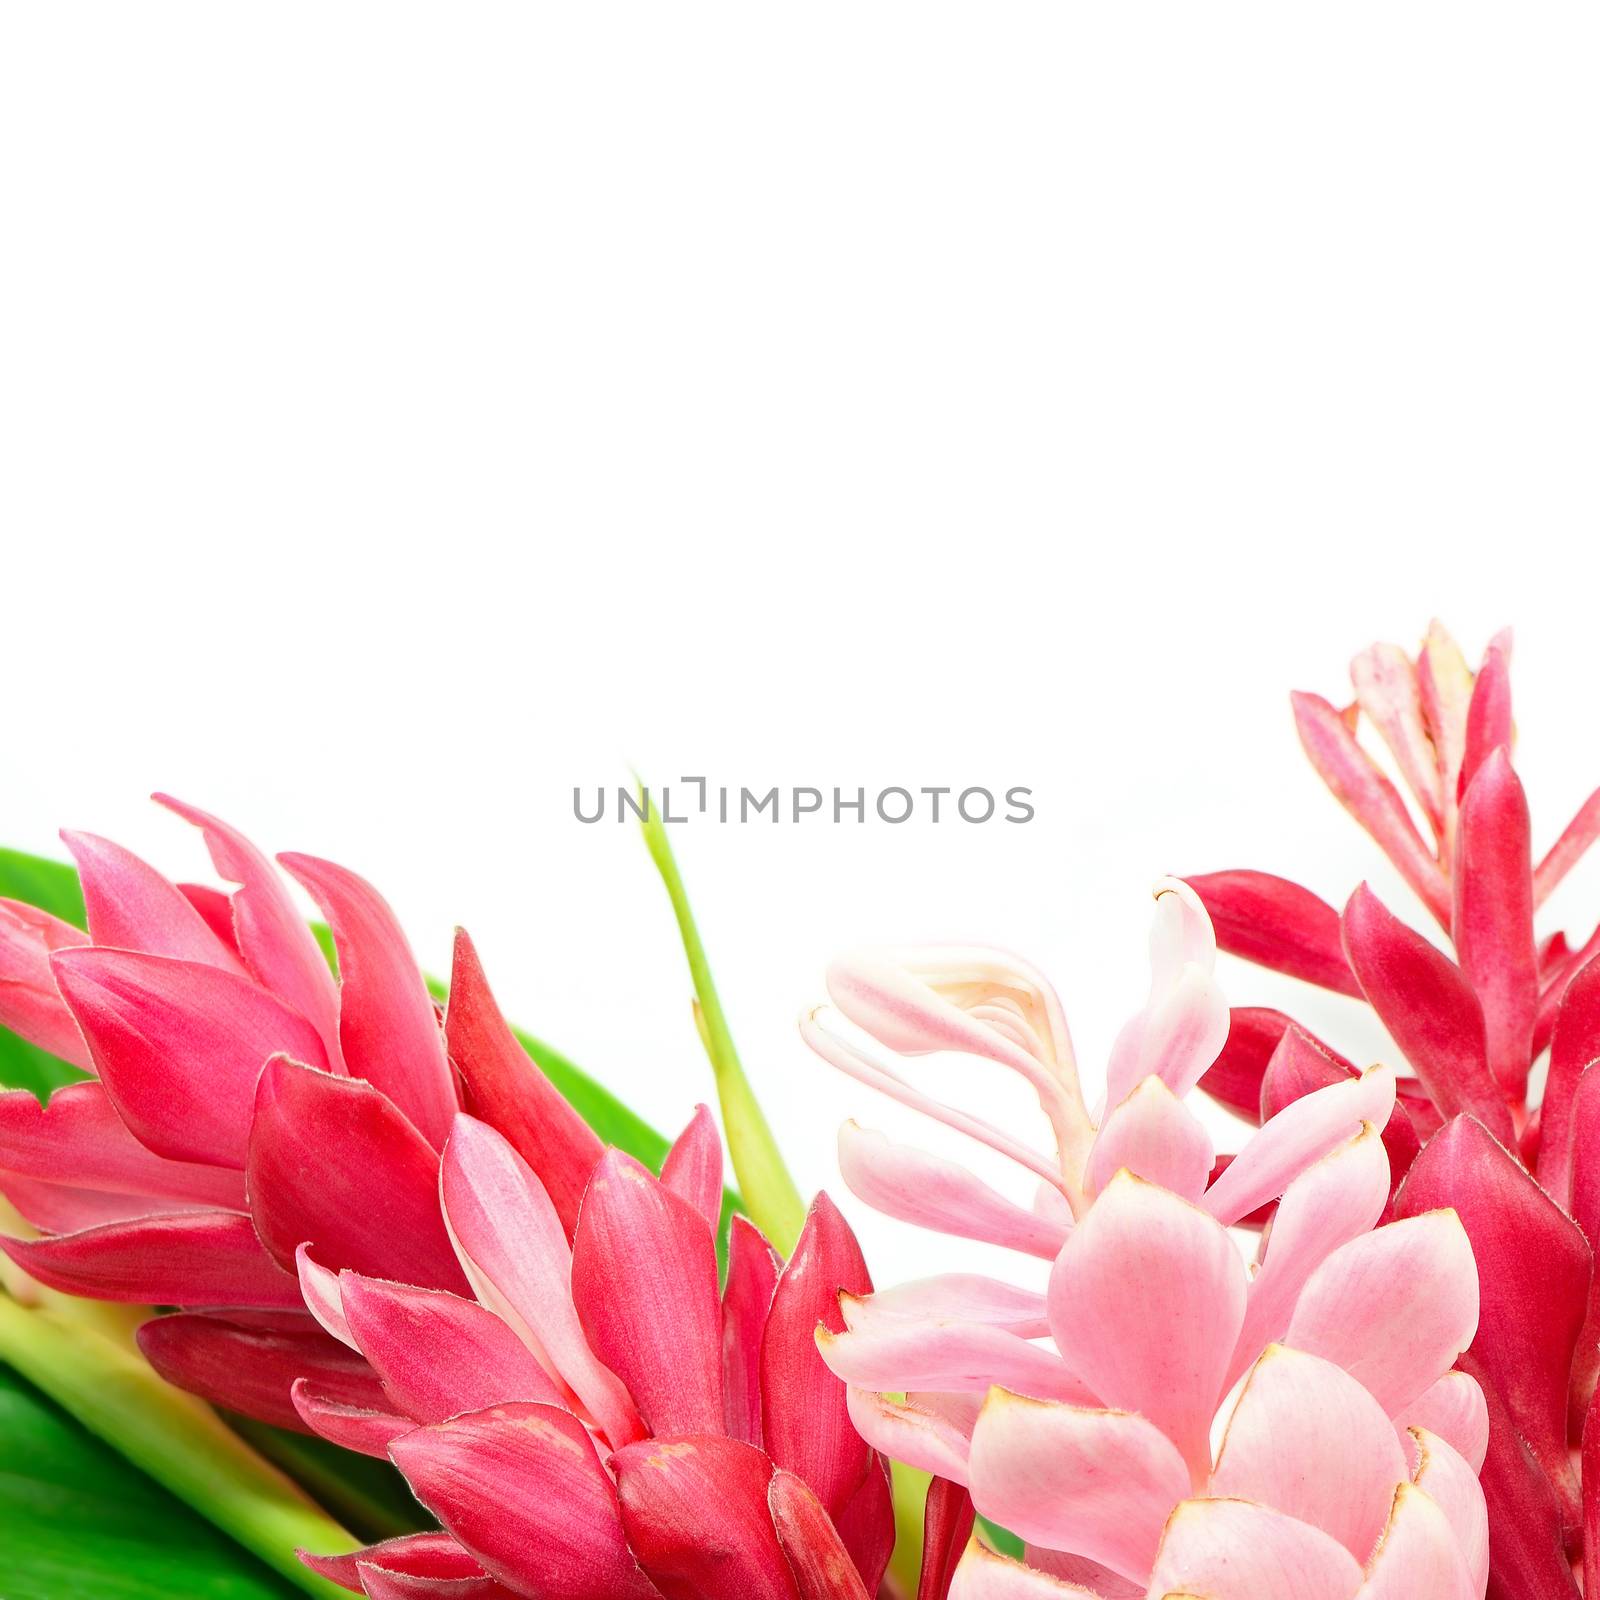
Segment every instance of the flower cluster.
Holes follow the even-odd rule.
[[[1591,1250],[1600,1233],[1600,1048],[1600,930],[1574,947],[1559,933],[1537,937],[1534,915],[1600,833],[1598,790],[1535,865],[1528,803],[1513,761],[1509,636],[1497,636],[1474,675],[1451,638],[1435,623],[1414,660],[1394,645],[1372,645],[1352,663],[1355,702],[1342,712],[1317,695],[1294,695],[1294,715],[1306,753],[1329,788],[1377,842],[1447,937],[1453,956],[1392,914],[1364,884],[1340,913],[1299,884],[1259,871],[1228,871],[1192,878],[1226,950],[1370,1005],[1411,1067],[1393,1125],[1415,1158],[1399,1199],[1402,1213],[1452,1205],[1469,1231],[1484,1286],[1482,1323],[1463,1365],[1483,1383],[1493,1423],[1484,1480],[1494,1537],[1494,1594],[1560,1600],[1577,1595],[1569,1562],[1581,1560],[1589,1593],[1600,1589],[1600,1421],[1592,1420],[1600,1359],[1600,1285]],[[1332,1082],[1349,1069],[1335,1050],[1278,1011],[1236,1010],[1227,1046],[1202,1086],[1247,1117],[1268,1114],[1289,1060],[1297,1077]],[[1364,723],[1377,733],[1413,800],[1415,814],[1356,735]],[[1529,1095],[1532,1067],[1548,1051],[1542,1100]]]
[[[306,856],[278,858],[324,909],[338,954],[338,981],[270,861],[222,821],[168,800],[200,829],[232,894],[173,884],[125,849],[90,835],[66,835],[82,875],[88,934],[17,902],[0,902],[0,1022],[94,1075],[39,1103],[24,1091],[0,1095],[0,1190],[41,1236],[0,1242],[31,1279],[71,1294],[180,1308],[140,1329],[141,1348],[168,1379],[229,1409],[394,1460],[444,1530],[313,1563],[334,1580],[381,1600],[406,1595],[867,1597],[876,1591],[894,1538],[886,1467],[850,1425],[843,1387],[825,1368],[811,1338],[819,1320],[841,1330],[836,1296],[871,1288],[853,1236],[826,1198],[819,1199],[786,1266],[742,1217],[733,1220],[726,1287],[719,1286],[716,1242],[723,1201],[721,1141],[703,1109],[671,1150],[659,1177],[597,1139],[529,1058],[501,1016],[469,940],[458,935],[448,1007],[441,1017],[389,905],[353,872]]]
[[[1025,1568],[972,1544],[956,1567],[953,1594],[972,1599],[1076,1594],[1253,1600],[1288,1595],[1347,1600],[1480,1600],[1489,1568],[1485,1504],[1476,1480],[1489,1432],[1479,1385],[1452,1367],[1478,1327],[1478,1283],[1466,1234],[1448,1209],[1393,1218],[1391,1160],[1381,1137],[1395,1102],[1395,1075],[1385,1067],[1285,1090],[1285,1104],[1233,1155],[1220,1158],[1185,1099],[1222,1050],[1230,1016],[1215,983],[1213,929],[1194,891],[1170,880],[1157,889],[1150,999],[1119,1036],[1110,1058],[1103,1113],[1088,1115],[1061,1006],[1040,975],[993,951],[937,949],[868,954],[836,963],[827,980],[837,1012],[898,1058],[952,1050],[1016,1071],[1037,1091],[1055,1148],[1044,1150],[922,1092],[901,1065],[842,1028],[825,1008],[802,1024],[809,1043],[832,1064],[1005,1155],[1040,1186],[1036,1204],[1021,1206],[955,1164],[847,1124],[839,1141],[844,1181],[868,1204],[899,1219],[1051,1261],[1046,1292],[963,1273],[843,1299],[845,1332],[818,1334],[828,1365],[850,1384],[851,1415],[876,1448],[968,1489],[977,1509],[1028,1541]],[[1229,1229],[1269,1219],[1256,1260],[1247,1266]]]

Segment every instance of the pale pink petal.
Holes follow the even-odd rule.
[[[1210,1468],[1209,1431],[1245,1313],[1246,1279],[1242,1263],[1224,1228],[1202,1211],[1166,1191],[1122,1173],[1101,1194],[1065,1246],[1051,1274],[1047,1300],[1052,1332],[1065,1365],[1106,1405],[1140,1413],[1167,1434],[1200,1482]]]
[[[948,1592],[949,1600],[1069,1600],[1073,1596],[1094,1598],[1094,1591],[1055,1578],[989,1550],[974,1539],[969,1544],[955,1572]]]
[[[876,1450],[898,1462],[959,1484],[966,1484],[970,1435],[948,1419],[910,1399],[901,1403],[882,1393],[852,1386],[847,1389],[850,1420],[862,1437]]]
[[[1445,859],[1450,858],[1459,776],[1465,752],[1467,721],[1474,677],[1457,643],[1437,620],[1432,621],[1417,660],[1418,683],[1429,734],[1435,749],[1445,813]]]
[[[1361,708],[1392,753],[1402,775],[1437,834],[1443,834],[1444,798],[1436,752],[1428,733],[1416,668],[1400,647],[1378,642],[1357,655],[1351,664],[1351,678]]]
[[[1362,748],[1332,706],[1320,696],[1298,692],[1291,696],[1296,724],[1306,754],[1332,793],[1371,835],[1419,897],[1442,924],[1449,924],[1449,888],[1438,864],[1411,819],[1397,790]]]
[[[1296,1300],[1307,1279],[1334,1249],[1373,1229],[1388,1202],[1390,1174],[1388,1158],[1381,1139],[1369,1124],[1353,1139],[1318,1160],[1290,1184],[1279,1205],[1264,1246],[1263,1259],[1249,1287],[1246,1315],[1228,1375],[1229,1387],[1268,1344],[1281,1340],[1289,1325]]]
[[[1481,1600],[1482,1586],[1473,1588],[1464,1553],[1458,1546],[1449,1519],[1426,1493],[1406,1482],[1397,1491],[1391,1518],[1364,1582],[1356,1593],[1356,1600],[1442,1600]]]
[[[1231,1226],[1260,1206],[1283,1195],[1290,1184],[1311,1165],[1359,1133],[1364,1123],[1382,1130],[1393,1110],[1395,1095],[1395,1074],[1387,1067],[1374,1067],[1362,1076],[1319,1089],[1289,1104],[1261,1128],[1199,1202],[1203,1208],[1225,1225]]]
[[[997,1328],[966,1323],[915,1323],[879,1317],[839,1335],[819,1330],[816,1342],[829,1369],[848,1384],[880,1391],[932,1390],[943,1391],[985,1391],[995,1383],[1043,1399],[1060,1399],[1082,1404],[1093,1400],[1090,1392],[1054,1352]]]
[[[822,1059],[850,1077],[1008,1157],[1059,1189],[1062,1182],[1056,1163],[1043,1154],[1024,1145],[996,1126],[932,1098],[916,1088],[881,1060],[837,1031],[836,1015],[830,1007],[817,1007],[800,1019],[799,1029],[802,1039]]]
[[[159,792],[153,799],[200,829],[217,874],[240,887],[232,895],[232,915],[237,945],[244,962],[259,982],[310,1021],[323,1041],[327,1060],[338,1070],[343,1070],[339,1044],[339,998],[337,986],[321,949],[304,918],[295,907],[277,871],[264,854],[236,830],[218,818]]]
[[[945,1274],[879,1290],[859,1305],[861,1313],[924,1320],[986,1323],[1027,1339],[1049,1336],[1045,1295],[978,1274]]]
[[[861,1201],[886,1214],[931,1230],[992,1243],[1046,1259],[1054,1259],[1066,1237],[1065,1230],[1040,1215],[1010,1201],[955,1162],[890,1140],[875,1130],[864,1129],[852,1120],[842,1125],[837,1145],[842,1180]]]
[[[243,976],[245,969],[233,950],[221,941],[178,887],[126,848],[92,834],[63,829],[60,836],[78,865],[89,932],[94,944],[208,964]]]
[[[967,1479],[978,1511],[1031,1542],[1082,1554],[1131,1579],[1147,1574],[1173,1504],[1190,1490],[1190,1474],[1181,1456],[1162,1432],[1141,1416],[1048,1403],[1018,1396],[1001,1389],[990,1394],[973,1432]]]
[[[559,1215],[535,1175],[504,1137],[470,1116],[458,1115],[441,1164],[441,1192],[448,1225],[458,1258],[481,1303],[505,1319],[541,1361],[549,1373],[572,1391],[613,1446],[638,1438],[643,1431],[636,1409],[620,1379],[600,1362],[589,1345],[572,1302],[570,1247]]]
[[[338,1272],[324,1267],[315,1260],[310,1246],[303,1242],[295,1251],[295,1268],[306,1309],[331,1336],[353,1349],[358,1348],[352,1335],[342,1305]]]
[[[368,1080],[390,1097],[436,1149],[443,1145],[458,1104],[436,1011],[414,956],[391,907],[366,880],[336,864],[305,855],[286,853],[277,859],[310,892],[329,921],[339,957],[340,1044],[350,1074]]]
[[[1476,1380],[1464,1372],[1452,1371],[1447,1373],[1395,1415],[1396,1426],[1403,1430],[1417,1428],[1438,1436],[1450,1444],[1469,1464],[1474,1474],[1482,1470],[1488,1445],[1489,1429],[1488,1411],[1483,1392]]]
[[[1478,1480],[1478,1470],[1444,1439],[1421,1428],[1411,1430],[1417,1457],[1411,1480],[1444,1512],[1467,1575],[1470,1600],[1478,1600],[1483,1594],[1489,1571],[1489,1520],[1484,1494]]]
[[[1314,1272],[1300,1294],[1284,1343],[1338,1363],[1361,1382],[1392,1417],[1411,1403],[1446,1372],[1472,1341],[1478,1322],[1478,1278],[1467,1234],[1453,1211],[1435,1211],[1389,1224],[1337,1248]],[[1396,1285],[1405,1285],[1404,1295],[1395,1294]]]
[[[1158,1076],[1143,1079],[1106,1118],[1092,1146],[1085,1186],[1090,1195],[1098,1193],[1122,1169],[1195,1202],[1204,1191],[1216,1157],[1213,1144],[1203,1125]]]
[[[912,1055],[948,1050],[977,1055],[1009,1067],[1033,1086],[1064,1150],[1081,1155],[1093,1132],[1082,1098],[1064,1017],[1049,985],[1030,968],[1003,953],[982,949],[933,949],[928,950],[865,952],[830,965],[826,979],[830,997],[847,1018],[897,1053]],[[983,1008],[982,1015],[955,1002]]]
[[[1157,1076],[1179,1097],[1189,1093],[1220,1054],[1229,1032],[1229,1009],[1210,969],[1191,962],[1159,993],[1153,992],[1147,1006],[1124,1027],[1113,1047],[1107,1074],[1107,1103],[1121,1101],[1144,1077]]]
[[[1363,1387],[1336,1365],[1314,1356],[1273,1344],[1255,1363],[1228,1424],[1209,1489],[1213,1495],[1255,1501],[1314,1525],[1340,1541],[1358,1561],[1366,1562],[1387,1520],[1396,1484],[1407,1475],[1406,1459],[1388,1416]]]
[[[330,1581],[359,1593],[361,1588],[357,1565],[435,1580],[465,1580],[484,1576],[482,1566],[468,1555],[453,1538],[441,1532],[428,1532],[403,1536],[345,1554],[324,1556],[299,1552],[304,1564]]]
[[[699,1105],[688,1125],[670,1148],[661,1166],[661,1182],[703,1216],[714,1235],[720,1227],[724,1172],[723,1149],[714,1119],[705,1105]]]
[[[1275,1510],[1246,1501],[1223,1499],[1190,1499],[1179,1505],[1169,1519],[1149,1581],[1152,1597],[1191,1597],[1195,1600],[1350,1600],[1362,1581],[1361,1566],[1342,1545],[1321,1530]],[[1416,1591],[1409,1600],[1420,1600],[1425,1591]]]

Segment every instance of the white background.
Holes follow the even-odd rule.
[[[1008,943],[1056,975],[1092,1082],[1116,1027],[1143,995],[1146,888],[1158,872],[1251,864],[1288,871],[1340,901],[1375,856],[1301,762],[1285,707],[1291,685],[1341,695],[1348,655],[1376,636],[1411,643],[1437,611],[1476,653],[1496,626],[1517,623],[1520,748],[1542,845],[1600,777],[1594,706],[1600,243],[1592,7],[1238,6],[230,6],[7,6],[0,14],[0,501],[6,690],[0,835],[45,852],[59,823],[111,833],[189,876],[204,862],[188,831],[142,798],[162,786],[229,816],[269,846],[334,855],[377,881],[436,970],[457,921],[472,928],[507,1009],[671,1127],[709,1090],[666,905],[632,830],[573,821],[572,786],[697,772],[737,786],[1030,785],[1039,811],[1031,826],[694,825],[675,834],[739,1042],[804,1186],[832,1182],[832,1131],[845,1114],[907,1130],[800,1048],[792,1027],[833,951],[867,940],[941,938]],[[866,1228],[884,1279],[958,1254],[892,1225]],[[974,1068],[965,1091],[994,1114],[1026,1118],[1025,1097]],[[1378,1052],[1345,1001],[1311,1008],[1353,1054]],[[1600,875],[1593,862],[1551,910],[1593,925]],[[1293,986],[1232,968],[1233,999],[1282,1001]]]

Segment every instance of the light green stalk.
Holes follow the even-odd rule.
[[[792,1253],[805,1221],[805,1207],[740,1062],[660,813],[641,783],[642,825],[647,847],[668,891],[696,991],[694,1018],[717,1083],[727,1141],[744,1206],[755,1223],[785,1258]],[[918,1584],[928,1475],[895,1462],[892,1477],[897,1540],[890,1568],[891,1579],[900,1595],[914,1596]]]
[[[805,1205],[777,1147],[767,1121],[741,1065],[711,973],[710,967],[659,811],[641,785],[644,809],[642,824],[646,844],[665,885],[676,918],[696,994],[696,1023],[713,1069],[729,1151],[742,1200],[752,1220],[785,1258],[792,1252],[805,1222]]]
[[[118,1332],[116,1324],[77,1314],[49,1301],[29,1307],[0,1292],[0,1357],[107,1443],[303,1591],[319,1600],[347,1600],[347,1592],[310,1571],[294,1555],[298,1547],[329,1554],[349,1552],[358,1542],[229,1429],[207,1404],[166,1384]]]

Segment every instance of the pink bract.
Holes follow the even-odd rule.
[[[1478,1284],[1466,1231],[1448,1208],[1392,1218],[1393,1163],[1383,1135],[1396,1099],[1391,1070],[1306,1077],[1237,1153],[1220,1158],[1186,1098],[1214,1062],[1228,1034],[1228,1008],[1215,983],[1212,925],[1194,891],[1170,879],[1157,887],[1150,997],[1113,1046],[1102,1110],[1088,1112],[1061,1008],[1040,974],[994,951],[953,949],[878,951],[835,964],[828,992],[856,1033],[825,1008],[804,1021],[803,1034],[830,1063],[1008,1157],[1038,1188],[1031,1206],[1002,1194],[957,1165],[847,1124],[839,1141],[844,1181],[864,1201],[899,1219],[1050,1262],[1046,1287],[955,1273],[842,1300],[845,1330],[817,1336],[830,1368],[849,1383],[852,1416],[873,1446],[969,1491],[976,1509],[1027,1541],[1027,1565],[1007,1561],[974,1542],[953,1566],[951,1595],[978,1597],[1075,1595],[1330,1600],[1481,1600],[1489,1567],[1484,1499],[1475,1479],[1490,1429],[1478,1383],[1453,1367],[1479,1325]],[[926,1095],[915,1084],[916,1057],[955,1050],[1015,1071],[1038,1093],[1050,1139],[1041,1147]],[[1248,1266],[1238,1239],[1270,1222]]]

